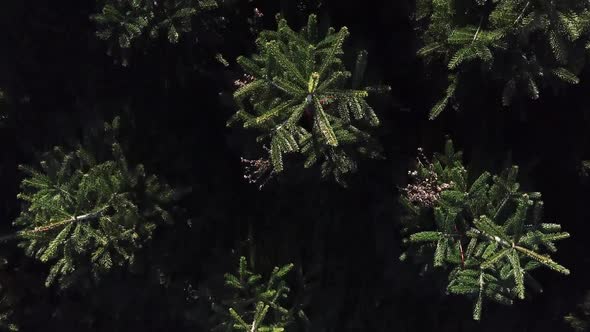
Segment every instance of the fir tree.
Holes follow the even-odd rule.
[[[163,36],[172,44],[178,43],[181,34],[192,31],[195,17],[204,12],[217,8],[217,0],[163,0],[159,1],[147,0],[103,0],[98,3],[102,7],[100,12],[90,17],[99,26],[96,34],[100,39],[108,42],[108,53],[111,54],[116,47],[124,50],[133,47],[133,45]]]
[[[284,154],[299,153],[304,159],[306,169],[320,162],[323,177],[331,175],[339,183],[344,183],[343,176],[357,170],[357,158],[364,156],[371,158],[379,157],[379,146],[363,127],[379,125],[379,120],[366,99],[373,88],[361,87],[362,79],[367,63],[367,52],[360,52],[353,73],[347,71],[342,60],[343,44],[349,33],[346,26],[337,31],[331,27],[324,38],[320,37],[316,15],[310,15],[306,26],[297,33],[289,27],[286,20],[277,16],[278,31],[261,31],[256,43],[259,52],[250,57],[240,56],[237,61],[246,73],[245,79],[235,82],[239,87],[233,96],[241,109],[228,121],[229,125],[238,123],[249,129],[256,129],[261,133],[257,140],[267,146],[271,162],[265,165],[273,168],[267,171],[273,174],[282,172],[284,168]],[[349,83],[352,88],[346,88]]]
[[[213,304],[217,314],[217,319],[221,321],[215,330],[228,331],[273,332],[284,331],[294,320],[296,315],[304,317],[304,312],[296,307],[287,310],[282,303],[288,296],[290,290],[284,278],[293,269],[293,264],[288,264],[282,267],[275,267],[266,281],[261,275],[249,270],[247,260],[241,256],[237,274],[225,274],[225,285],[231,289],[233,294],[220,305]]]
[[[129,167],[120,145],[115,138],[119,121],[117,117],[111,124],[105,123],[105,141],[111,152],[111,157],[104,160],[97,160],[92,152],[81,146],[68,153],[58,146],[41,161],[41,171],[27,166],[20,167],[28,175],[21,183],[22,191],[18,196],[25,203],[22,211],[14,224],[22,229],[13,236],[5,236],[3,240],[16,238],[20,240],[19,246],[25,249],[26,254],[51,265],[46,281],[47,287],[58,281],[61,287],[66,288],[80,278],[85,279],[88,271],[95,281],[115,267],[133,264],[135,254],[149,241],[157,225],[171,222],[171,217],[166,208],[173,198],[173,191],[155,176],[147,174],[141,164],[133,168]]]
[[[531,276],[531,271],[542,266],[566,275],[570,271],[553,260],[545,253],[557,252],[554,242],[570,237],[568,233],[562,232],[559,224],[543,222],[541,194],[534,192],[526,193],[521,191],[517,178],[518,168],[514,166],[495,177],[486,171],[470,184],[467,172],[461,161],[462,152],[456,152],[449,139],[443,155],[436,155],[431,163],[423,155],[419,158],[417,169],[410,173],[416,181],[406,188],[401,200],[407,213],[404,223],[405,242],[410,246],[401,259],[411,256],[426,267],[442,268],[449,272],[447,293],[465,295],[475,300],[473,319],[480,320],[484,299],[508,305],[515,299],[525,299],[526,285],[540,291],[540,284]]]
[[[495,80],[503,89],[501,98],[503,106],[508,106],[518,92],[523,91],[529,98],[538,99],[544,86],[560,87],[564,84],[577,84],[579,80],[578,76],[585,64],[587,51],[590,46],[589,32],[590,24],[590,4],[586,1],[571,0],[559,1],[509,0],[419,0],[417,6],[415,17],[419,24],[423,46],[417,53],[429,62],[440,63],[448,68],[448,86],[443,97],[431,110],[430,119],[435,118],[450,104],[458,91],[465,88],[471,83],[463,78],[470,73],[479,72],[482,80],[489,79]]]

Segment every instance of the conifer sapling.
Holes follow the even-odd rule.
[[[287,298],[290,290],[285,280],[286,275],[293,269],[293,263],[280,267],[275,267],[267,279],[249,269],[246,257],[241,257],[237,273],[233,274],[227,273],[225,277],[225,284],[232,292],[231,297],[226,299],[222,305],[213,305],[217,315],[217,319],[221,322],[215,330],[228,331],[271,332],[283,332],[290,324],[294,322],[295,316],[304,317],[304,313],[296,307],[289,309],[285,308],[283,303]]]
[[[565,84],[577,84],[579,80],[578,75],[583,68],[590,43],[590,5],[588,1],[571,0],[549,1],[514,0],[418,0],[415,16],[424,45],[418,52],[419,56],[423,57],[430,63],[445,66],[448,72],[448,85],[443,97],[431,110],[430,117],[435,118],[451,104],[458,92],[472,84],[473,73],[480,75],[482,82],[490,79],[498,83],[502,92],[498,97],[504,106],[510,105],[514,97],[520,92],[533,99],[539,99],[543,86],[561,87]]]
[[[24,165],[20,167],[27,175],[21,182],[22,191],[18,196],[24,203],[22,212],[14,224],[22,229],[16,235],[27,254],[49,264],[50,268],[46,283],[47,287],[57,281],[61,287],[66,287],[79,279],[88,279],[88,272],[95,281],[114,267],[132,264],[136,254],[150,239],[155,228],[162,223],[171,222],[171,217],[166,208],[173,198],[173,191],[155,176],[146,174],[142,164],[130,168],[116,137],[119,121],[117,117],[111,124],[105,123],[105,142],[110,151],[110,156],[98,161],[94,153],[81,146],[68,153],[57,147],[41,161],[41,171]]]
[[[256,42],[258,52],[249,57],[241,56],[236,60],[245,72],[244,78],[235,81],[237,88],[234,97],[240,109],[227,124],[241,124],[244,128],[257,130],[260,134],[257,140],[268,148],[273,175],[282,172],[285,166],[284,155],[289,154],[298,154],[303,157],[303,164],[307,168],[319,162],[323,177],[332,176],[338,182],[344,184],[344,175],[356,171],[358,157],[378,158],[380,147],[364,128],[379,125],[379,120],[366,99],[371,91],[380,90],[361,86],[362,78],[366,67],[367,53],[363,51],[358,55],[354,73],[347,70],[342,60],[343,44],[349,33],[346,27],[336,30],[331,27],[323,38],[319,35],[316,15],[310,15],[306,26],[297,33],[288,26],[286,20],[277,15],[278,27],[277,31],[262,31]]]
[[[534,290],[540,290],[540,284],[532,277],[532,271],[542,266],[563,274],[569,274],[569,270],[554,261],[548,254],[556,252],[555,241],[568,238],[569,234],[561,231],[561,225],[543,222],[543,204],[540,193],[521,191],[517,180],[518,169],[515,165],[501,174],[493,176],[486,171],[471,183],[468,180],[468,173],[461,160],[462,154],[454,150],[452,142],[448,140],[444,154],[437,154],[431,163],[421,153],[418,159],[416,170],[409,172],[414,181],[405,188],[401,200],[406,212],[403,222],[404,241],[408,248],[402,255],[402,259],[412,257],[427,270],[433,267],[448,271],[447,293],[465,295],[474,300],[473,319],[480,320],[484,299],[508,305],[515,299],[525,299],[527,285]]]
[[[98,29],[96,33],[99,39],[109,41],[109,55],[114,48],[128,49],[138,42],[156,38],[163,34],[171,44],[176,44],[179,40],[181,34],[193,30],[193,18],[202,13],[217,8],[217,0],[103,0],[98,3],[102,7],[101,12],[91,16],[91,20],[97,23]]]

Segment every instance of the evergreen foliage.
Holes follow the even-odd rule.
[[[584,301],[578,305],[578,309],[576,313],[570,313],[565,317],[565,321],[571,326],[574,331],[582,332],[589,331],[590,327],[590,292],[587,292],[585,296]]]
[[[109,42],[109,55],[114,48],[127,49],[138,43],[144,43],[150,39],[155,39],[162,35],[172,44],[178,43],[181,34],[192,31],[195,19],[199,14],[217,8],[217,0],[162,0],[158,1],[148,0],[101,0],[98,5],[103,7],[100,12],[91,16],[91,20],[96,22],[98,29],[96,34],[100,39]]]
[[[116,117],[111,124],[105,123],[106,143],[111,150],[111,157],[104,160],[97,160],[92,152],[81,146],[68,153],[58,146],[41,161],[41,171],[27,166],[20,166],[27,176],[21,183],[22,192],[18,196],[26,204],[14,224],[22,229],[16,234],[20,241],[19,245],[29,255],[51,266],[46,281],[46,287],[57,281],[63,289],[81,278],[89,271],[95,281],[114,267],[133,265],[135,255],[151,238],[155,228],[162,223],[171,223],[171,217],[166,208],[173,198],[173,191],[154,175],[148,175],[141,164],[133,168],[129,167],[120,145],[115,138],[120,121]]]
[[[71,2],[64,6],[51,1],[5,1],[0,20],[6,27],[1,63],[0,88],[7,95],[6,105],[0,104],[0,331],[562,331],[565,319],[577,330],[588,329],[588,302],[573,310],[589,275],[584,254],[590,244],[583,236],[588,230],[587,0],[404,0],[375,2],[329,0],[100,0]],[[422,155],[403,193],[392,189],[406,179],[408,153],[418,141],[430,147],[441,141],[445,131],[457,134],[469,152],[469,169],[449,143],[444,153],[429,160]],[[328,24],[354,29],[354,46],[371,50],[371,74],[377,82],[397,82],[392,102],[381,111],[370,94],[381,89],[364,87],[367,52],[357,55],[346,46],[347,29],[328,29]],[[105,137],[37,155],[49,142],[71,142],[83,133],[103,132],[100,120],[121,112],[134,121],[123,143],[116,139],[117,122],[107,124]],[[569,236],[544,216],[540,194],[523,191],[516,181],[517,168],[495,176],[481,171],[507,155],[519,163],[518,182],[542,187],[546,211],[576,237],[566,244],[556,242]],[[450,118],[452,121],[423,121],[421,110],[431,91],[447,90],[431,118],[449,107],[481,106],[482,113]],[[281,173],[280,186],[255,193],[237,175],[240,163],[232,152],[246,135],[259,136],[242,153],[247,179],[262,184]],[[420,53],[430,63],[432,81],[445,81],[449,86],[429,87],[417,59],[414,45],[425,45]],[[525,125],[512,114],[487,111],[501,106],[535,110]],[[349,191],[318,180],[321,174],[342,183],[358,168],[363,170]],[[530,299],[540,280],[551,294],[536,297],[532,305],[492,306]],[[103,50],[108,43],[114,64],[144,55],[130,69],[106,64]],[[238,111],[230,122],[248,130],[224,131],[228,108]],[[408,20],[418,1],[417,19],[423,29],[417,35]],[[235,97],[221,92],[239,74]],[[304,19],[304,29],[293,31],[281,17],[288,17],[290,24]],[[406,244],[402,258],[418,263],[411,266],[392,257]],[[568,92],[564,97],[548,97],[552,87]],[[180,184],[173,192],[158,177]],[[541,102],[530,102],[520,97],[543,95]],[[363,161],[381,156],[393,162]],[[405,243],[394,232],[403,226]],[[294,262],[272,270],[275,262]],[[239,68],[223,58],[238,58]],[[426,283],[418,274],[433,273]],[[277,29],[273,14],[281,12]],[[236,259],[236,253],[248,253],[247,258]],[[400,193],[402,208],[394,202]]]
[[[564,84],[576,84],[580,81],[578,76],[585,64],[590,43],[590,2],[574,0],[549,1],[520,0],[418,0],[415,18],[419,24],[423,46],[417,53],[429,62],[442,63],[448,70],[448,87],[443,97],[431,110],[430,118],[436,118],[452,101],[459,89],[466,88],[471,82],[463,80],[465,76],[473,72],[479,72],[482,80],[494,79],[503,89],[501,98],[503,106],[508,106],[518,92],[522,91],[532,99],[538,99],[544,86],[560,87]]]
[[[277,31],[261,31],[256,43],[259,52],[250,57],[240,56],[237,61],[246,73],[247,80],[238,82],[240,87],[233,93],[240,110],[229,120],[228,125],[240,123],[245,128],[258,130],[261,134],[256,139],[264,144],[268,144],[273,173],[281,173],[284,168],[284,155],[299,153],[304,159],[304,166],[308,168],[320,162],[322,177],[333,176],[337,182],[344,184],[343,175],[357,171],[357,157],[379,158],[381,149],[364,127],[378,126],[380,121],[366,99],[374,89],[360,86],[366,66],[367,52],[359,52],[353,74],[347,70],[342,60],[343,44],[349,33],[346,27],[337,30],[330,28],[324,37],[320,37],[316,15],[309,15],[307,26],[296,32],[289,27],[286,20],[277,15],[278,25]]]
[[[303,311],[296,308],[286,309],[282,303],[288,296],[290,290],[285,280],[285,276],[292,270],[294,264],[288,264],[281,267],[275,267],[267,280],[249,269],[246,257],[241,257],[238,269],[236,274],[225,273],[225,285],[232,290],[232,296],[223,302],[223,305],[213,305],[221,322],[215,330],[226,331],[276,332],[284,331],[295,320],[295,315],[304,316]]]
[[[543,203],[539,192],[522,192],[517,181],[518,167],[514,166],[495,176],[485,171],[471,184],[468,180],[468,173],[462,163],[462,152],[455,152],[451,140],[446,143],[444,154],[437,154],[431,163],[423,156],[419,158],[416,171],[411,172],[417,182],[408,186],[401,198],[407,213],[404,223],[405,242],[409,245],[407,250],[402,256],[402,260],[411,255],[427,269],[431,267],[442,268],[449,272],[447,293],[464,295],[474,299],[473,319],[480,320],[484,299],[508,305],[515,299],[524,299],[526,293],[525,284],[536,290],[540,290],[540,284],[531,276],[531,271],[542,266],[563,274],[568,275],[570,271],[553,260],[547,253],[557,252],[555,242],[569,237],[568,233],[562,232],[559,224],[543,222]]]

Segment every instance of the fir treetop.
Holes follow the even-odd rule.
[[[218,8],[217,0],[103,0],[98,2],[101,7],[100,13],[92,14],[91,20],[96,22],[98,29],[95,34],[100,39],[108,42],[108,54],[112,54],[114,49],[126,50],[139,43],[158,38],[162,34],[170,44],[178,44],[181,34],[192,31],[195,24],[192,20],[200,14]],[[123,53],[123,65],[128,61]]]
[[[530,272],[542,266],[563,274],[568,275],[570,271],[552,259],[548,254],[556,252],[555,242],[569,237],[568,233],[562,231],[560,224],[543,222],[543,204],[540,193],[528,193],[521,191],[517,181],[518,167],[509,168],[500,175],[492,175],[485,171],[472,183],[468,183],[468,173],[461,160],[462,153],[454,150],[452,142],[448,140],[444,154],[436,155],[431,163],[421,154],[416,170],[409,173],[415,180],[405,188],[401,201],[406,211],[403,228],[408,248],[401,259],[412,257],[426,268],[442,268],[449,273],[447,292],[466,296],[475,300],[473,319],[480,320],[484,299],[508,305],[515,299],[525,299],[525,284],[538,291],[542,289]]]
[[[586,1],[568,0],[560,1],[504,0],[418,0],[415,16],[424,46],[417,53],[428,62],[446,66],[448,71],[448,86],[444,95],[430,112],[430,119],[435,118],[451,104],[459,92],[469,88],[470,82],[465,77],[471,73],[477,73],[482,80],[491,79],[500,85],[502,93],[498,98],[504,106],[509,106],[514,98],[521,93],[532,99],[538,99],[544,86],[560,87],[566,84],[576,84],[580,81],[578,76],[584,65],[590,43],[590,4]]]
[[[133,263],[135,254],[149,241],[157,225],[173,221],[166,207],[173,198],[173,191],[155,176],[146,174],[143,166],[129,167],[120,145],[115,138],[119,121],[117,117],[111,124],[105,123],[105,142],[111,149],[111,158],[106,160],[96,160],[94,153],[81,146],[74,151],[68,153],[58,146],[41,161],[41,171],[24,165],[20,167],[28,175],[21,183],[22,191],[18,196],[24,203],[24,208],[14,224],[22,229],[18,233],[4,237],[6,241],[16,236],[20,241],[19,246],[25,249],[26,254],[51,265],[46,282],[47,287],[58,281],[61,287],[67,287],[85,276],[87,271],[94,280],[100,279],[101,275],[118,266],[126,266]]]
[[[284,331],[297,317],[305,317],[303,311],[296,306],[290,309],[286,308],[283,303],[287,298],[290,291],[285,280],[286,276],[293,268],[294,264],[288,264],[281,267],[275,267],[267,279],[249,269],[246,257],[240,257],[238,269],[236,274],[226,273],[224,277],[226,286],[231,292],[231,296],[223,301],[223,305],[214,305],[217,320],[221,322],[215,329],[221,331],[278,332]]]
[[[373,89],[361,86],[368,54],[363,51],[358,56],[354,73],[347,70],[342,60],[344,40],[350,35],[348,29],[344,27],[337,31],[331,27],[323,38],[319,33],[316,15],[310,15],[306,26],[297,33],[289,27],[286,20],[277,15],[278,27],[276,31],[262,31],[256,41],[258,52],[250,57],[240,56],[237,61],[246,73],[246,80],[237,82],[238,88],[233,95],[240,109],[227,124],[241,124],[244,128],[257,130],[260,134],[257,140],[268,146],[273,175],[284,170],[284,154],[300,154],[304,159],[303,165],[307,168],[319,162],[323,177],[331,176],[338,182],[344,184],[344,175],[355,171],[357,167],[356,159],[362,156],[373,158],[379,157],[379,146],[363,128],[378,126],[380,121],[366,99]]]

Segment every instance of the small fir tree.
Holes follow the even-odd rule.
[[[225,285],[232,290],[232,295],[220,305],[213,304],[217,315],[217,319],[222,322],[214,330],[227,331],[274,332],[284,331],[288,326],[294,322],[296,316],[304,316],[304,312],[296,307],[287,310],[282,303],[288,296],[290,290],[284,278],[293,269],[293,264],[288,264],[282,267],[275,267],[267,280],[249,269],[246,257],[241,256],[237,274],[225,274]]]
[[[435,62],[448,67],[448,86],[443,98],[431,109],[430,117],[435,118],[451,103],[457,92],[471,84],[469,80],[465,81],[464,77],[474,72],[480,72],[482,79],[493,79],[503,87],[502,100],[503,105],[509,105],[516,93],[522,91],[532,99],[538,99],[543,86],[549,85],[557,87],[567,84],[577,84],[579,80],[578,75],[582,70],[590,44],[590,4],[586,1],[571,0],[553,1],[507,0],[418,0],[415,16],[424,46],[417,53],[429,62]]]
[[[149,241],[156,227],[165,222],[171,222],[171,217],[166,208],[173,198],[173,191],[153,175],[147,175],[141,164],[133,168],[129,167],[120,145],[115,138],[119,122],[117,117],[111,124],[105,123],[106,143],[110,147],[111,157],[105,160],[96,160],[93,154],[84,147],[78,146],[75,151],[68,153],[57,147],[42,160],[40,171],[26,166],[20,167],[28,175],[21,183],[22,191],[18,196],[24,203],[24,208],[14,224],[22,229],[15,235],[4,237],[4,241],[15,237],[20,240],[19,246],[25,249],[26,254],[51,265],[46,282],[47,287],[58,281],[61,287],[67,287],[88,271],[95,280],[115,267],[132,264],[136,253]]]
[[[401,201],[406,211],[403,226],[403,231],[408,248],[401,258],[412,257],[426,269],[432,267],[445,269],[448,273],[447,293],[469,296],[475,300],[473,319],[480,320],[484,299],[508,305],[515,299],[525,299],[525,284],[533,289],[540,290],[540,285],[532,276],[531,271],[542,266],[567,275],[570,271],[554,261],[546,254],[558,251],[553,242],[568,238],[569,234],[561,231],[560,225],[552,223],[543,223],[541,193],[523,193],[516,181],[518,169],[515,165],[496,177],[484,171],[473,183],[469,183],[467,172],[462,163],[461,152],[455,152],[452,142],[448,141],[445,148],[445,154],[435,156],[431,163],[423,155],[419,158],[416,170],[409,172],[414,180],[404,191]]]
[[[316,15],[309,15],[307,26],[296,32],[289,27],[286,20],[277,16],[278,31],[262,31],[256,42],[258,52],[250,57],[240,56],[237,61],[246,73],[243,80],[235,81],[239,88],[233,94],[240,109],[227,124],[242,124],[244,128],[257,130],[260,134],[256,140],[268,146],[271,170],[266,173],[276,174],[284,171],[284,154],[300,154],[304,159],[306,169],[320,162],[323,177],[333,176],[336,181],[343,184],[343,176],[357,170],[357,158],[364,156],[371,158],[379,157],[380,148],[371,135],[361,128],[379,125],[379,119],[366,100],[369,92],[378,90],[361,86],[368,54],[363,51],[358,56],[353,74],[347,70],[342,60],[344,42],[349,33],[345,26],[337,32],[331,27],[324,38],[319,35]]]
[[[162,0],[158,1],[148,0],[103,0],[98,2],[102,11],[91,16],[91,20],[96,22],[98,28],[96,35],[100,39],[108,42],[108,53],[112,54],[113,50],[118,48],[123,50],[131,48],[135,44],[157,38],[163,35],[171,44],[176,44],[179,40],[181,34],[192,31],[195,18],[200,14],[218,7],[217,0]]]

